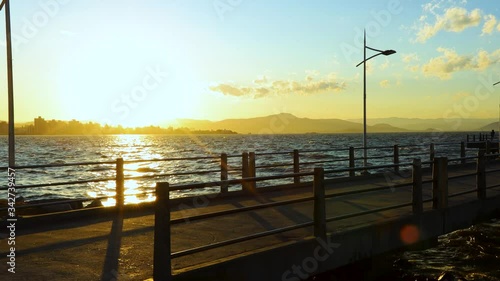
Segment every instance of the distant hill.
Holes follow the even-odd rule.
[[[491,123],[497,121],[494,119],[468,119],[452,118],[448,119],[442,118],[431,119],[411,118],[406,118],[393,117],[389,118],[369,118],[366,124],[371,125],[383,123],[392,126],[406,129],[410,131],[478,131],[483,130],[483,127],[487,127]],[[357,122],[362,122],[362,119],[351,119],[348,121]]]
[[[498,131],[499,129],[499,124],[498,122],[494,122],[489,124],[485,126],[484,126],[479,129],[481,131],[489,131],[493,130]]]
[[[206,130],[225,129],[237,132],[243,134],[291,134],[314,133],[358,133],[363,131],[363,125],[360,123],[337,119],[320,119],[300,118],[288,113],[279,114],[261,117],[242,119],[228,119],[214,122],[205,120],[181,119],[177,120],[178,125],[184,127],[197,130]],[[367,130],[371,132],[403,132],[408,130],[395,127],[388,124],[379,124],[372,126],[368,126]]]

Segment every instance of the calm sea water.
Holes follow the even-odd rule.
[[[295,148],[301,151],[300,162],[319,162],[331,160],[340,160],[333,163],[318,163],[302,167],[306,170],[322,164],[327,170],[347,167],[348,146],[355,147],[356,158],[362,156],[362,134],[312,135],[214,135],[192,136],[123,135],[109,136],[17,136],[16,141],[16,165],[21,166],[103,161],[114,161],[121,156],[125,160],[179,158],[206,156],[219,156],[221,152],[229,155],[230,178],[240,178],[241,152],[255,152],[257,166],[293,162],[291,153]],[[494,221],[442,236],[438,247],[424,251],[406,252],[395,258],[403,261],[394,268],[402,277],[415,275],[436,276],[442,271],[449,270],[457,272],[470,280],[500,280],[500,222]],[[125,165],[125,177],[210,170],[214,172],[200,175],[174,175],[143,180],[135,179],[125,181],[126,204],[154,200],[153,195],[142,195],[146,191],[152,191],[156,181],[167,181],[173,184],[220,180],[219,159],[196,159],[130,163]],[[397,133],[393,134],[369,134],[368,145],[377,149],[369,149],[368,156],[387,156],[393,153],[392,148],[381,148],[397,144],[401,146],[400,154],[428,153],[430,143],[447,143],[447,145],[436,145],[437,156],[459,157],[461,141],[465,139],[466,133]],[[17,185],[27,185],[115,177],[114,165],[100,164],[49,168],[29,168],[16,170]],[[62,198],[90,198],[114,195],[115,181],[109,181],[25,189],[18,189],[19,194],[27,200]],[[271,174],[292,172],[292,166],[257,169],[257,176]],[[7,137],[3,135],[0,139],[0,167],[7,167]],[[216,192],[217,188],[202,190],[191,190],[175,193],[174,197],[193,195],[200,192]],[[390,157],[370,160],[369,165],[379,165],[392,161]],[[419,156],[402,156],[400,162],[407,162],[416,157],[428,160],[428,154]],[[113,205],[115,200],[109,198],[104,204]],[[284,152],[269,156],[268,152]],[[0,196],[5,197],[5,192],[0,192]],[[355,165],[362,165],[361,160]],[[475,154],[471,150],[468,155]]]

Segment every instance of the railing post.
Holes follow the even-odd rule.
[[[491,144],[490,140],[487,140],[485,145],[486,147],[486,154],[490,154],[491,150]]]
[[[477,164],[476,185],[477,191],[477,195],[478,199],[486,199],[486,176],[485,167],[486,169],[485,160],[485,156],[483,151],[479,151],[478,153]]]
[[[326,240],[326,214],[325,197],[324,174],[324,168],[314,168],[313,192],[314,194],[314,236]]]
[[[116,161],[116,194],[115,196],[116,204],[115,206],[120,210],[122,210],[124,203],[124,163],[123,158],[117,158]]]
[[[465,144],[462,140],[461,144],[460,153],[460,157],[462,158],[461,163],[463,166],[466,162],[466,159],[464,159],[466,156]]]
[[[475,135],[473,135],[473,142],[475,142]]]
[[[249,155],[249,177],[251,177],[255,178],[256,176],[256,163],[255,152],[250,152]],[[248,186],[252,192],[255,192],[256,190],[256,181],[252,181],[248,183]]]
[[[412,176],[413,187],[412,192],[412,206],[413,214],[419,214],[423,212],[422,188],[422,176],[421,159],[416,158],[418,159],[413,159]]]
[[[469,141],[469,134],[467,134],[467,144]]]
[[[431,163],[430,166],[431,170],[433,169],[435,154],[435,147],[434,143],[432,143],[430,144],[429,153],[429,159]]]
[[[293,173],[295,174],[300,173],[299,156],[299,152],[296,148],[293,152]],[[299,184],[300,182],[300,176],[294,176],[294,184]]]
[[[434,163],[432,175],[433,177],[432,189],[433,197],[433,209],[443,209],[447,207],[448,199],[448,177],[447,166],[448,162],[447,157],[439,157],[434,159]]]
[[[154,231],[154,249],[153,272],[153,279],[156,280],[168,281],[172,280],[171,259],[171,236],[170,213],[169,190],[169,183],[156,183],[156,191]]]
[[[396,174],[399,173],[399,165],[398,167],[399,161],[399,148],[397,144],[395,144],[393,149],[394,153],[393,154],[393,162],[395,166],[394,167],[394,171]]]
[[[349,168],[355,168],[355,160],[354,147],[349,147]],[[356,171],[352,170],[350,171],[349,172],[349,177],[353,177],[355,176],[355,172]]]
[[[225,181],[228,180],[228,160],[227,155],[226,153],[222,153],[221,156],[221,181]],[[226,183],[221,183],[221,193],[225,193],[228,192],[228,184]]]
[[[247,152],[243,152],[245,153],[242,153],[242,190],[247,191],[248,191],[248,182],[244,179],[249,177],[248,153]]]

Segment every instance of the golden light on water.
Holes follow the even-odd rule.
[[[156,197],[152,194],[143,194],[143,191],[139,190],[140,186],[138,180],[125,180],[124,203],[127,204],[136,204],[144,202],[150,202],[154,201]],[[106,189],[101,196],[109,196],[109,197],[101,201],[102,205],[106,207],[115,206],[116,202],[116,194],[115,189],[116,187],[115,182],[107,182]],[[97,192],[90,192],[86,193],[91,197],[100,197]]]
[[[107,145],[105,154],[113,159],[120,158],[124,158],[124,163],[123,167],[125,179],[124,184],[124,204],[135,204],[154,201],[156,197],[152,193],[154,190],[155,182],[161,180],[157,178],[148,178],[126,179],[133,177],[149,176],[167,173],[169,173],[178,169],[179,161],[163,162],[165,161],[148,161],[132,162],[136,160],[143,160],[162,159],[168,157],[154,148],[155,141],[148,135],[114,135],[111,142]],[[90,189],[86,194],[91,198],[108,197],[100,200],[104,207],[115,206],[116,202],[116,181],[111,180],[106,182],[99,182],[90,184]],[[112,178],[116,176],[116,171],[114,166],[111,170],[99,170],[93,173],[96,178]],[[193,135],[189,135],[189,141],[200,147],[208,154],[212,154],[204,142],[201,141],[198,136]],[[179,179],[173,175],[169,180],[175,182]],[[182,196],[177,194],[172,194],[173,197]],[[165,150],[166,154],[172,150]]]
[[[130,159],[130,155],[135,155],[134,160],[139,159],[158,159],[163,157],[157,153],[152,153],[150,149],[148,137],[143,135],[116,135],[114,139],[114,143],[111,147],[113,148],[112,154],[118,157],[123,157],[125,160]],[[150,202],[155,200],[154,194],[144,194],[145,190],[154,190],[154,185],[148,184],[140,179],[125,179],[124,184],[124,204],[135,204],[143,202]],[[116,202],[116,181],[110,181],[103,183],[97,183],[92,190],[87,192],[88,196],[92,198],[105,197],[109,197],[101,200],[102,205],[106,207],[115,206]],[[146,174],[155,173],[159,173],[160,162],[138,162],[136,163],[124,163],[124,172],[125,178],[142,176]]]

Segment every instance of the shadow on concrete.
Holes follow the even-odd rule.
[[[376,208],[371,208],[363,205],[361,204],[346,200],[342,200],[342,203],[346,205],[350,206],[354,209],[356,213],[365,211],[369,211],[374,209]],[[373,213],[369,215],[371,216],[375,216],[380,218],[384,218],[386,217],[383,213],[377,212],[378,213]]]
[[[115,208],[102,207],[102,213],[92,214],[83,216],[79,214],[71,214],[65,217],[61,218],[59,213],[48,214],[39,219],[26,218],[18,221],[19,228],[18,235],[26,235],[57,230],[77,227],[88,226],[93,224],[113,221],[119,213],[113,209]],[[153,215],[153,211],[147,210],[142,210],[123,212],[122,219],[141,217]]]
[[[274,210],[277,211],[290,220],[297,224],[306,222],[311,221],[311,218],[289,207],[289,205],[283,206],[273,207]],[[275,225],[270,221],[264,218],[258,214],[254,211],[249,211],[248,215],[266,230],[274,230],[280,228]],[[285,241],[289,241],[289,236],[284,233],[275,234],[280,240]],[[232,204],[239,208],[246,207],[236,202]],[[266,202],[260,202],[263,203],[268,203]],[[266,209],[261,209],[264,210]]]
[[[17,251],[16,254],[22,255],[26,255],[43,252],[50,252],[56,250],[74,248],[78,247],[83,245],[96,243],[107,239],[109,240],[110,235],[101,235],[99,236],[92,237],[81,239],[77,239],[61,242],[49,244],[24,250]],[[121,232],[121,237],[133,236],[142,233],[155,231],[153,226],[149,226],[125,231]]]
[[[110,234],[108,240],[108,244],[104,264],[101,275],[101,281],[114,281],[118,280],[119,264],[120,252],[122,236],[123,226],[123,212],[119,211],[117,215],[113,221]]]

